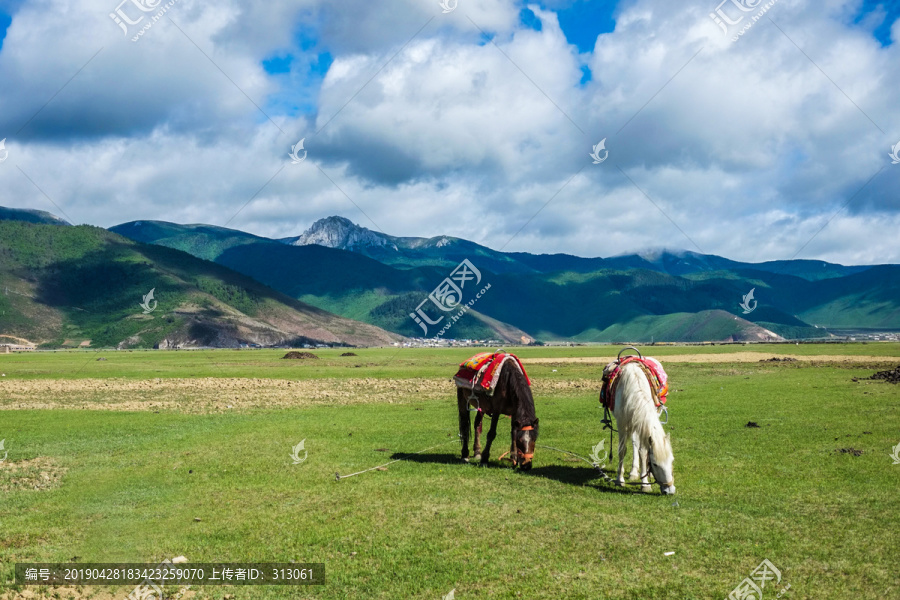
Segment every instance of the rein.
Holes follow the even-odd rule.
[[[648,470],[646,474],[641,477],[641,479],[645,478],[649,479],[652,475],[653,481],[657,483],[662,487],[670,487],[674,485],[674,481],[670,481],[662,483],[660,483],[652,473],[652,468],[649,463],[650,462],[648,458]]]
[[[618,431],[613,427],[612,422],[612,417],[608,406],[604,406],[604,416],[600,423],[604,424],[602,429],[610,429],[610,444],[608,460],[612,461],[612,448],[613,432],[618,433]]]

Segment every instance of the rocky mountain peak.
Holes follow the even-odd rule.
[[[316,220],[309,229],[289,243],[296,246],[315,244],[333,248],[348,250],[377,246],[398,249],[389,236],[362,227],[343,217],[337,216],[332,216]]]

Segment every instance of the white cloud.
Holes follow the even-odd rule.
[[[852,24],[855,2],[778,2],[764,18],[733,45],[707,16],[716,3],[665,4],[640,0],[622,7],[615,31],[599,37],[593,53],[583,54],[567,43],[553,11],[530,7],[542,21],[541,32],[517,27],[519,7],[507,0],[477,3],[460,0],[458,10],[443,16],[437,2],[323,2],[210,4],[181,0],[168,13],[190,40],[165,18],[132,44],[108,17],[116,2],[71,3],[61,0],[25,4],[14,16],[1,52],[0,138],[6,137],[11,158],[0,166],[1,204],[57,211],[14,167],[21,166],[73,220],[107,226],[138,218],[223,224],[258,194],[228,226],[276,237],[295,235],[317,218],[338,213],[374,229],[353,201],[386,232],[397,235],[455,235],[507,250],[607,256],[650,246],[695,248],[620,171],[619,167],[705,251],[751,262],[790,257],[883,166],[887,167],[799,255],[848,262],[900,262],[900,247],[873,247],[871,239],[892,239],[900,218],[899,169],[886,156],[900,135],[894,82],[900,80],[897,45],[882,47],[870,34],[873,23]],[[302,45],[309,53],[330,52],[334,61],[320,86],[297,93],[317,101],[315,115],[286,116],[267,104],[284,83],[264,71],[261,61],[273,55],[300,54]],[[103,51],[17,135],[16,131],[102,46]],[[305,135],[309,158],[302,165],[289,165],[288,149]],[[590,164],[590,147],[606,136],[611,158],[599,166]],[[473,22],[491,34],[496,45],[483,39]],[[510,238],[553,197],[552,201],[510,242]],[[584,63],[594,80],[580,85]]]

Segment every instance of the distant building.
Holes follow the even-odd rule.
[[[0,344],[0,353],[7,353],[21,351],[32,351],[36,350],[36,346],[32,345],[6,344]]]

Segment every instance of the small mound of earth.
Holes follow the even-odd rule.
[[[358,356],[356,353],[350,352],[346,352],[339,355],[342,357],[347,357]]]
[[[748,421],[748,423],[744,426],[747,428],[758,428],[760,427],[757,423],[752,421]]]
[[[842,454],[851,454],[854,456],[860,456],[864,453],[862,450],[851,448],[840,448],[835,451]]]
[[[759,360],[759,362],[797,362],[798,359],[791,357],[781,357],[783,358],[775,357],[771,357],[773,358]]]
[[[318,356],[312,353],[308,352],[291,351],[286,354],[281,358],[286,359],[318,359]]]
[[[867,379],[876,380],[883,380],[887,382],[896,384],[900,383],[900,365],[891,370],[877,372]]]

